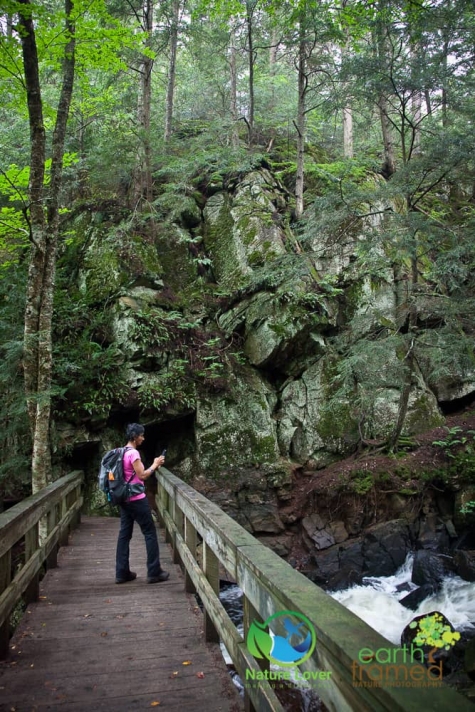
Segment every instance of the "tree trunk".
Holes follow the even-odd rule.
[[[304,210],[304,156],[305,146],[306,118],[307,68],[305,30],[304,26],[305,18],[301,18],[299,31],[300,33],[298,63],[298,95],[297,118],[296,126],[297,132],[297,164],[295,193],[296,201],[296,218],[301,220]]]
[[[231,136],[231,142],[234,147],[239,146],[238,118],[237,95],[237,55],[235,30],[233,28],[231,32],[229,54],[230,80],[230,110],[232,123]]]
[[[350,159],[354,158],[353,137],[353,112],[351,103],[349,83],[345,81],[343,86],[344,88],[344,92],[349,98],[347,103],[343,110],[343,149],[344,157]],[[344,27],[345,41],[342,47],[341,56],[343,73],[344,72],[347,59],[350,55],[350,32],[348,27]],[[348,3],[344,0],[341,7],[345,8]]]
[[[415,333],[417,324],[417,309],[414,299],[414,288],[418,280],[417,253],[417,243],[416,236],[413,237],[413,253],[411,259],[411,279],[408,287],[409,291],[406,297],[409,303],[407,325],[407,333],[405,337],[405,345],[406,353],[404,357],[405,365],[405,372],[404,383],[401,391],[398,408],[398,418],[393,432],[391,436],[389,445],[391,450],[397,450],[398,441],[403,429],[408,409],[410,396],[413,386],[414,373],[416,365],[414,351],[416,335]]]
[[[33,444],[32,465],[32,487],[34,492],[45,486],[49,480],[51,472],[51,456],[49,436],[51,409],[52,353],[52,319],[56,256],[59,227],[59,196],[61,185],[65,137],[73,86],[75,55],[75,28],[71,21],[72,0],[65,0],[66,28],[68,39],[63,60],[63,79],[52,142],[52,156],[49,188],[46,196],[44,184],[46,152],[38,58],[32,12],[19,12],[19,24],[22,28],[21,37],[31,141],[29,194],[30,210],[30,227],[32,244],[26,297],[23,362],[26,398]],[[20,0],[22,5],[30,6],[29,0]]]
[[[344,157],[351,159],[354,157],[353,140],[353,114],[351,106],[347,105],[343,110],[343,141]]]
[[[252,0],[246,0],[246,19],[248,39],[248,45],[249,61],[248,65],[249,69],[249,117],[248,121],[249,139],[249,146],[252,147],[254,138],[254,104],[255,100],[254,93],[254,50],[253,27],[253,16],[254,4]]]
[[[169,142],[172,134],[172,127],[174,107],[175,80],[176,78],[176,63],[178,40],[178,28],[180,8],[180,0],[173,0],[172,13],[172,20],[170,30],[170,52],[167,87],[166,98],[165,123],[164,137],[165,143]]]
[[[378,100],[378,107],[382,133],[384,157],[383,172],[387,178],[394,174],[396,170],[395,154],[390,125],[388,103],[384,90],[381,90]],[[387,73],[390,71],[388,65],[388,51],[386,35],[388,29],[379,21],[377,28],[377,50],[379,65],[379,70],[383,78],[387,79]]]
[[[139,205],[143,199],[149,204],[153,199],[153,191],[151,145],[150,127],[151,109],[151,83],[153,64],[153,59],[144,55],[141,62],[140,75],[141,84],[138,105],[138,121],[141,131],[141,141],[138,153],[138,164],[135,172],[136,176],[134,191],[134,205]],[[143,13],[142,26],[146,37],[145,42],[146,48],[150,47],[153,24],[153,0],[146,0],[143,7]]]

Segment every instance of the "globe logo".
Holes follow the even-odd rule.
[[[256,658],[265,658],[276,665],[289,667],[302,664],[311,656],[316,645],[316,634],[313,626],[307,617],[297,612],[285,610],[274,614],[262,623],[253,621],[249,629],[246,641],[249,652]],[[274,634],[273,628],[278,629],[280,634]]]

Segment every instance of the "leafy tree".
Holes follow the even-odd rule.
[[[75,23],[72,0],[65,0],[64,12],[65,18],[64,34],[65,40],[61,50],[63,77],[52,140],[52,155],[48,186],[45,186],[46,160],[46,134],[43,116],[42,91],[39,72],[39,63],[34,16],[35,7],[27,0],[20,0],[18,10],[18,22],[22,51],[30,130],[31,152],[28,196],[29,200],[29,213],[28,217],[31,245],[25,315],[24,362],[25,389],[33,444],[32,469],[33,492],[46,486],[51,468],[49,433],[51,410],[52,346],[51,340],[55,267],[59,228],[59,205],[66,129],[73,87],[75,58]]]

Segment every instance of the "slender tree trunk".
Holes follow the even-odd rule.
[[[391,450],[397,449],[398,441],[403,429],[408,410],[410,397],[413,387],[413,382],[416,363],[414,351],[416,334],[415,334],[417,323],[417,308],[414,299],[414,288],[418,281],[417,250],[417,239],[414,235],[413,242],[413,253],[411,257],[411,277],[408,289],[407,297],[409,304],[407,331],[405,338],[405,346],[406,352],[404,358],[405,373],[403,386],[401,391],[398,408],[398,418],[393,432],[391,436],[389,445]]]
[[[298,95],[297,118],[296,126],[297,132],[297,165],[295,195],[296,199],[296,217],[298,220],[302,217],[304,210],[304,160],[305,144],[306,120],[307,69],[306,46],[304,23],[305,18],[303,17],[300,22],[300,33],[298,63]]]
[[[237,94],[237,55],[235,30],[233,28],[231,32],[229,54],[230,78],[230,110],[232,123],[231,136],[231,142],[233,146],[237,147],[239,144],[238,119]]]
[[[275,27],[272,29],[271,38],[269,52],[269,71],[271,83],[271,94],[270,111],[274,110],[276,105],[275,86],[275,79],[277,67],[277,49],[278,45],[277,36],[277,31]]]
[[[26,298],[23,363],[28,415],[33,438],[36,428],[36,407],[35,396],[38,384],[38,339],[42,294],[42,284],[46,247],[46,223],[43,202],[43,191],[45,167],[46,136],[43,119],[42,102],[39,75],[39,64],[33,20],[29,12],[19,12],[19,26],[21,30],[21,37],[30,129],[30,173],[28,190],[30,207],[30,234],[32,245],[29,267]],[[27,0],[23,0],[22,4],[26,6],[31,5]]]
[[[354,157],[353,122],[353,112],[351,102],[351,97],[343,109],[343,149],[344,157],[351,159]],[[342,48],[341,57],[343,71],[345,68],[346,61],[350,54],[350,34],[349,30],[346,26],[344,29],[345,38],[345,42]],[[349,87],[347,81],[344,84],[344,93],[350,97]],[[341,7],[345,8],[348,3],[344,0]]]
[[[165,122],[164,139],[166,143],[169,142],[172,134],[172,128],[174,108],[175,81],[176,79],[176,62],[178,42],[178,28],[180,9],[180,0],[173,0],[172,13],[172,20],[170,30],[170,52],[166,98]]]
[[[448,92],[447,88],[448,82],[447,83],[448,71],[448,60],[449,44],[448,39],[444,36],[443,51],[443,73],[442,96],[442,122],[444,127],[446,127],[448,122]]]
[[[51,413],[51,388],[53,359],[52,348],[52,325],[55,270],[59,225],[59,196],[61,187],[65,136],[73,87],[75,58],[75,28],[71,21],[72,0],[65,0],[66,28],[68,39],[63,60],[63,79],[52,142],[52,154],[49,189],[45,194],[44,182],[46,153],[39,68],[33,17],[30,11],[20,12],[19,16],[30,128],[31,151],[29,193],[31,238],[32,242],[26,298],[24,340],[24,368],[25,390],[33,444],[32,465],[32,486],[34,492],[45,486],[49,480],[51,472],[51,454],[49,436]],[[30,6],[29,0],[21,0],[21,5]]]
[[[407,15],[407,32],[409,36],[410,48],[412,88],[411,105],[411,114],[410,123],[412,134],[410,149],[409,154],[409,158],[420,155],[421,151],[421,131],[420,127],[422,119],[422,98],[423,90],[422,86],[421,67],[423,60],[423,55],[421,42],[409,9]]]
[[[378,100],[378,107],[382,133],[384,157],[383,173],[388,177],[394,174],[396,170],[395,154],[389,117],[389,110],[387,98],[382,88]],[[380,72],[384,80],[387,79],[387,75],[389,71],[388,62],[388,50],[386,37],[387,29],[382,23],[378,23],[376,41]]]
[[[134,206],[139,205],[143,199],[148,203],[152,202],[153,196],[152,164],[151,149],[150,121],[151,117],[151,102],[152,90],[151,86],[153,63],[153,59],[144,54],[141,61],[140,74],[141,82],[138,105],[138,121],[141,131],[141,141],[139,147],[134,190]],[[151,44],[151,35],[153,27],[153,15],[154,5],[153,0],[145,0],[143,7],[142,26],[145,33],[145,44],[148,49]]]
[[[254,93],[254,49],[253,26],[253,16],[254,4],[253,0],[246,0],[246,19],[248,39],[249,66],[249,117],[248,121],[249,139],[249,146],[252,147],[254,138],[254,104],[255,100]]]
[[[351,106],[347,105],[343,110],[343,141],[344,157],[350,159],[354,157],[353,136],[353,112]]]

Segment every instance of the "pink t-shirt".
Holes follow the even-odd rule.
[[[133,464],[137,459],[141,459],[138,450],[134,448],[126,449],[123,460],[124,479],[131,484],[137,484],[144,485],[144,482],[136,474],[133,468]],[[129,501],[135,501],[146,497],[145,491],[141,493],[130,497]]]

